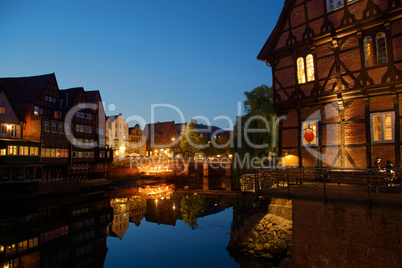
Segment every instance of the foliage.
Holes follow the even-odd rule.
[[[242,162],[245,158],[247,162],[256,157],[262,158],[276,152],[278,127],[276,121],[276,116],[274,112],[273,101],[273,93],[272,88],[265,85],[262,85],[249,92],[245,92],[246,99],[244,102],[245,115],[238,117],[234,130],[234,138],[235,144],[234,153]],[[251,170],[251,163],[245,163],[245,170],[241,170],[240,174]]]
[[[196,127],[197,121],[192,119],[187,124],[187,125],[183,127],[180,140],[180,146],[184,154],[189,155],[195,153],[204,153],[206,152],[208,147],[209,147],[208,139],[207,137],[203,135],[198,133]]]
[[[197,195],[193,195],[191,196],[187,196],[187,198],[183,198],[181,202],[181,208],[180,210],[183,217],[183,221],[188,224],[189,227],[194,230],[198,228],[197,220],[200,215],[207,209],[208,203],[205,196]]]

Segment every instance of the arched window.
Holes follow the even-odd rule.
[[[385,33],[381,32],[376,35],[377,57],[377,64],[387,63],[387,53],[386,42],[386,38]]]
[[[314,71],[314,63],[313,56],[312,54],[308,54],[306,58],[307,74],[307,81],[313,81],[315,80]]]
[[[303,57],[299,57],[297,60],[297,74],[298,82],[299,84],[307,82],[306,81],[305,70],[304,61]]]
[[[364,38],[363,43],[364,48],[365,66],[368,67],[373,66],[374,64],[374,57],[373,44],[373,40],[371,36],[368,36]]]

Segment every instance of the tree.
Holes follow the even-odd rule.
[[[198,133],[196,128],[197,122],[197,121],[192,119],[183,127],[180,139],[180,146],[182,150],[187,156],[192,154],[195,153],[205,153],[205,152],[209,146],[208,139],[208,138],[203,135]]]
[[[234,130],[234,139],[235,143],[234,154],[242,163],[246,159],[244,170],[242,168],[239,172],[240,174],[245,171],[249,171],[252,167],[250,161],[254,158],[258,157],[259,159],[266,157],[271,153],[276,152],[277,136],[278,131],[277,130],[276,117],[273,106],[273,89],[265,85],[262,85],[249,92],[245,92],[246,99],[244,102],[244,109],[246,114],[238,118]]]

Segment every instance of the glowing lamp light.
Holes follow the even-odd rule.
[[[305,130],[305,134],[304,137],[306,141],[310,142],[314,140],[314,134],[312,130],[307,130],[306,132]]]
[[[12,126],[11,125],[7,125],[7,130],[11,130]]]

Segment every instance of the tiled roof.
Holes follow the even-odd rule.
[[[61,90],[58,92],[60,92],[60,96],[64,99],[66,98],[67,92],[68,94],[68,102],[67,107],[69,107],[75,105],[78,97],[80,93],[84,91],[85,90],[81,87],[75,87],[77,88],[73,88]]]
[[[143,133],[146,138],[148,144],[150,142],[153,135],[158,134],[159,134],[159,138],[154,142],[157,144],[163,144],[168,141],[166,139],[169,132],[171,128],[175,128],[175,124],[174,120],[169,122],[159,122],[151,124],[147,124],[144,129]]]
[[[92,91],[85,91],[85,95],[88,102],[93,103],[95,103],[96,100],[99,95],[99,99],[100,97],[100,92],[98,90],[94,90]]]
[[[26,102],[34,102],[42,93],[51,80],[51,79],[55,77],[54,72],[50,74],[27,77],[0,78],[0,89],[6,92],[8,97],[11,102],[17,102],[21,103]]]

